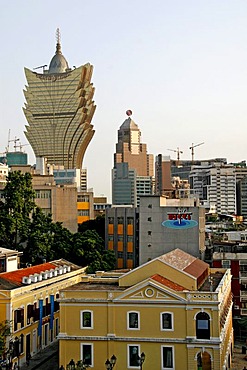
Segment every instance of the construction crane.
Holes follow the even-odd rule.
[[[21,153],[23,148],[25,146],[31,145],[29,144],[22,144],[20,143],[17,147],[20,151]]]
[[[179,147],[175,150],[176,149],[168,149],[166,150],[172,151],[176,153],[177,153],[177,166],[179,166],[180,157],[180,153],[181,154],[184,152],[180,150]]]
[[[17,142],[21,140],[20,139],[16,137],[14,137],[16,138],[12,140],[8,140],[8,142],[7,153],[9,150],[9,144],[10,142],[14,142],[14,148],[16,152],[17,146]]]
[[[194,160],[194,148],[204,144],[204,142],[197,144],[194,145],[193,142],[190,148],[189,146],[190,151],[191,149],[192,161],[193,164]]]

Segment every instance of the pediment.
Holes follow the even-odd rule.
[[[187,300],[182,296],[181,292],[176,292],[169,289],[165,287],[160,286],[152,281],[148,280],[137,284],[131,287],[126,289],[121,295],[116,298],[117,301],[121,300],[142,301],[146,301],[175,302],[184,302]]]

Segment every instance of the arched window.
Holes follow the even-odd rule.
[[[210,339],[210,319],[208,314],[204,312],[201,312],[197,314],[196,319],[196,335],[197,339]]]

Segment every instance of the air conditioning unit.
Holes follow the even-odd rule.
[[[22,279],[22,283],[25,284],[31,284],[31,280],[29,276],[24,276]]]
[[[31,282],[37,282],[38,280],[38,278],[37,274],[31,275],[33,274],[29,275],[29,277],[31,280]]]
[[[52,269],[50,271],[50,277],[54,277],[55,275],[55,271],[56,270]]]
[[[49,279],[50,278],[53,277],[53,273],[52,270],[48,270],[50,271],[47,271],[47,275]]]
[[[42,275],[42,279],[44,279],[44,280],[48,278],[48,275],[47,271],[45,271],[41,273]]]
[[[53,272],[53,276],[55,277],[56,275],[57,277],[58,271],[56,268]]]

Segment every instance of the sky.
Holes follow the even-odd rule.
[[[126,118],[126,110],[132,109],[132,118],[141,130],[143,143],[147,143],[148,153],[155,155],[162,154],[176,160],[177,147],[181,152],[180,159],[191,159],[191,144],[203,144],[195,148],[195,159],[227,158],[228,163],[247,160],[247,0],[93,0],[87,1],[41,0],[0,0],[1,9],[0,16],[0,152],[5,152],[7,145],[14,151],[14,139],[18,139],[29,158],[29,164],[35,164],[35,156],[24,134],[26,122],[22,109],[25,102],[23,92],[26,82],[23,67],[31,69],[49,63],[55,53],[56,41],[56,28],[60,29],[63,54],[71,67],[91,63],[94,67],[92,82],[95,88],[94,100],[97,107],[92,122],[95,134],[85,153],[83,165],[88,170],[88,187],[94,189],[95,196],[106,195],[111,202],[111,172],[117,139],[117,131]]]

